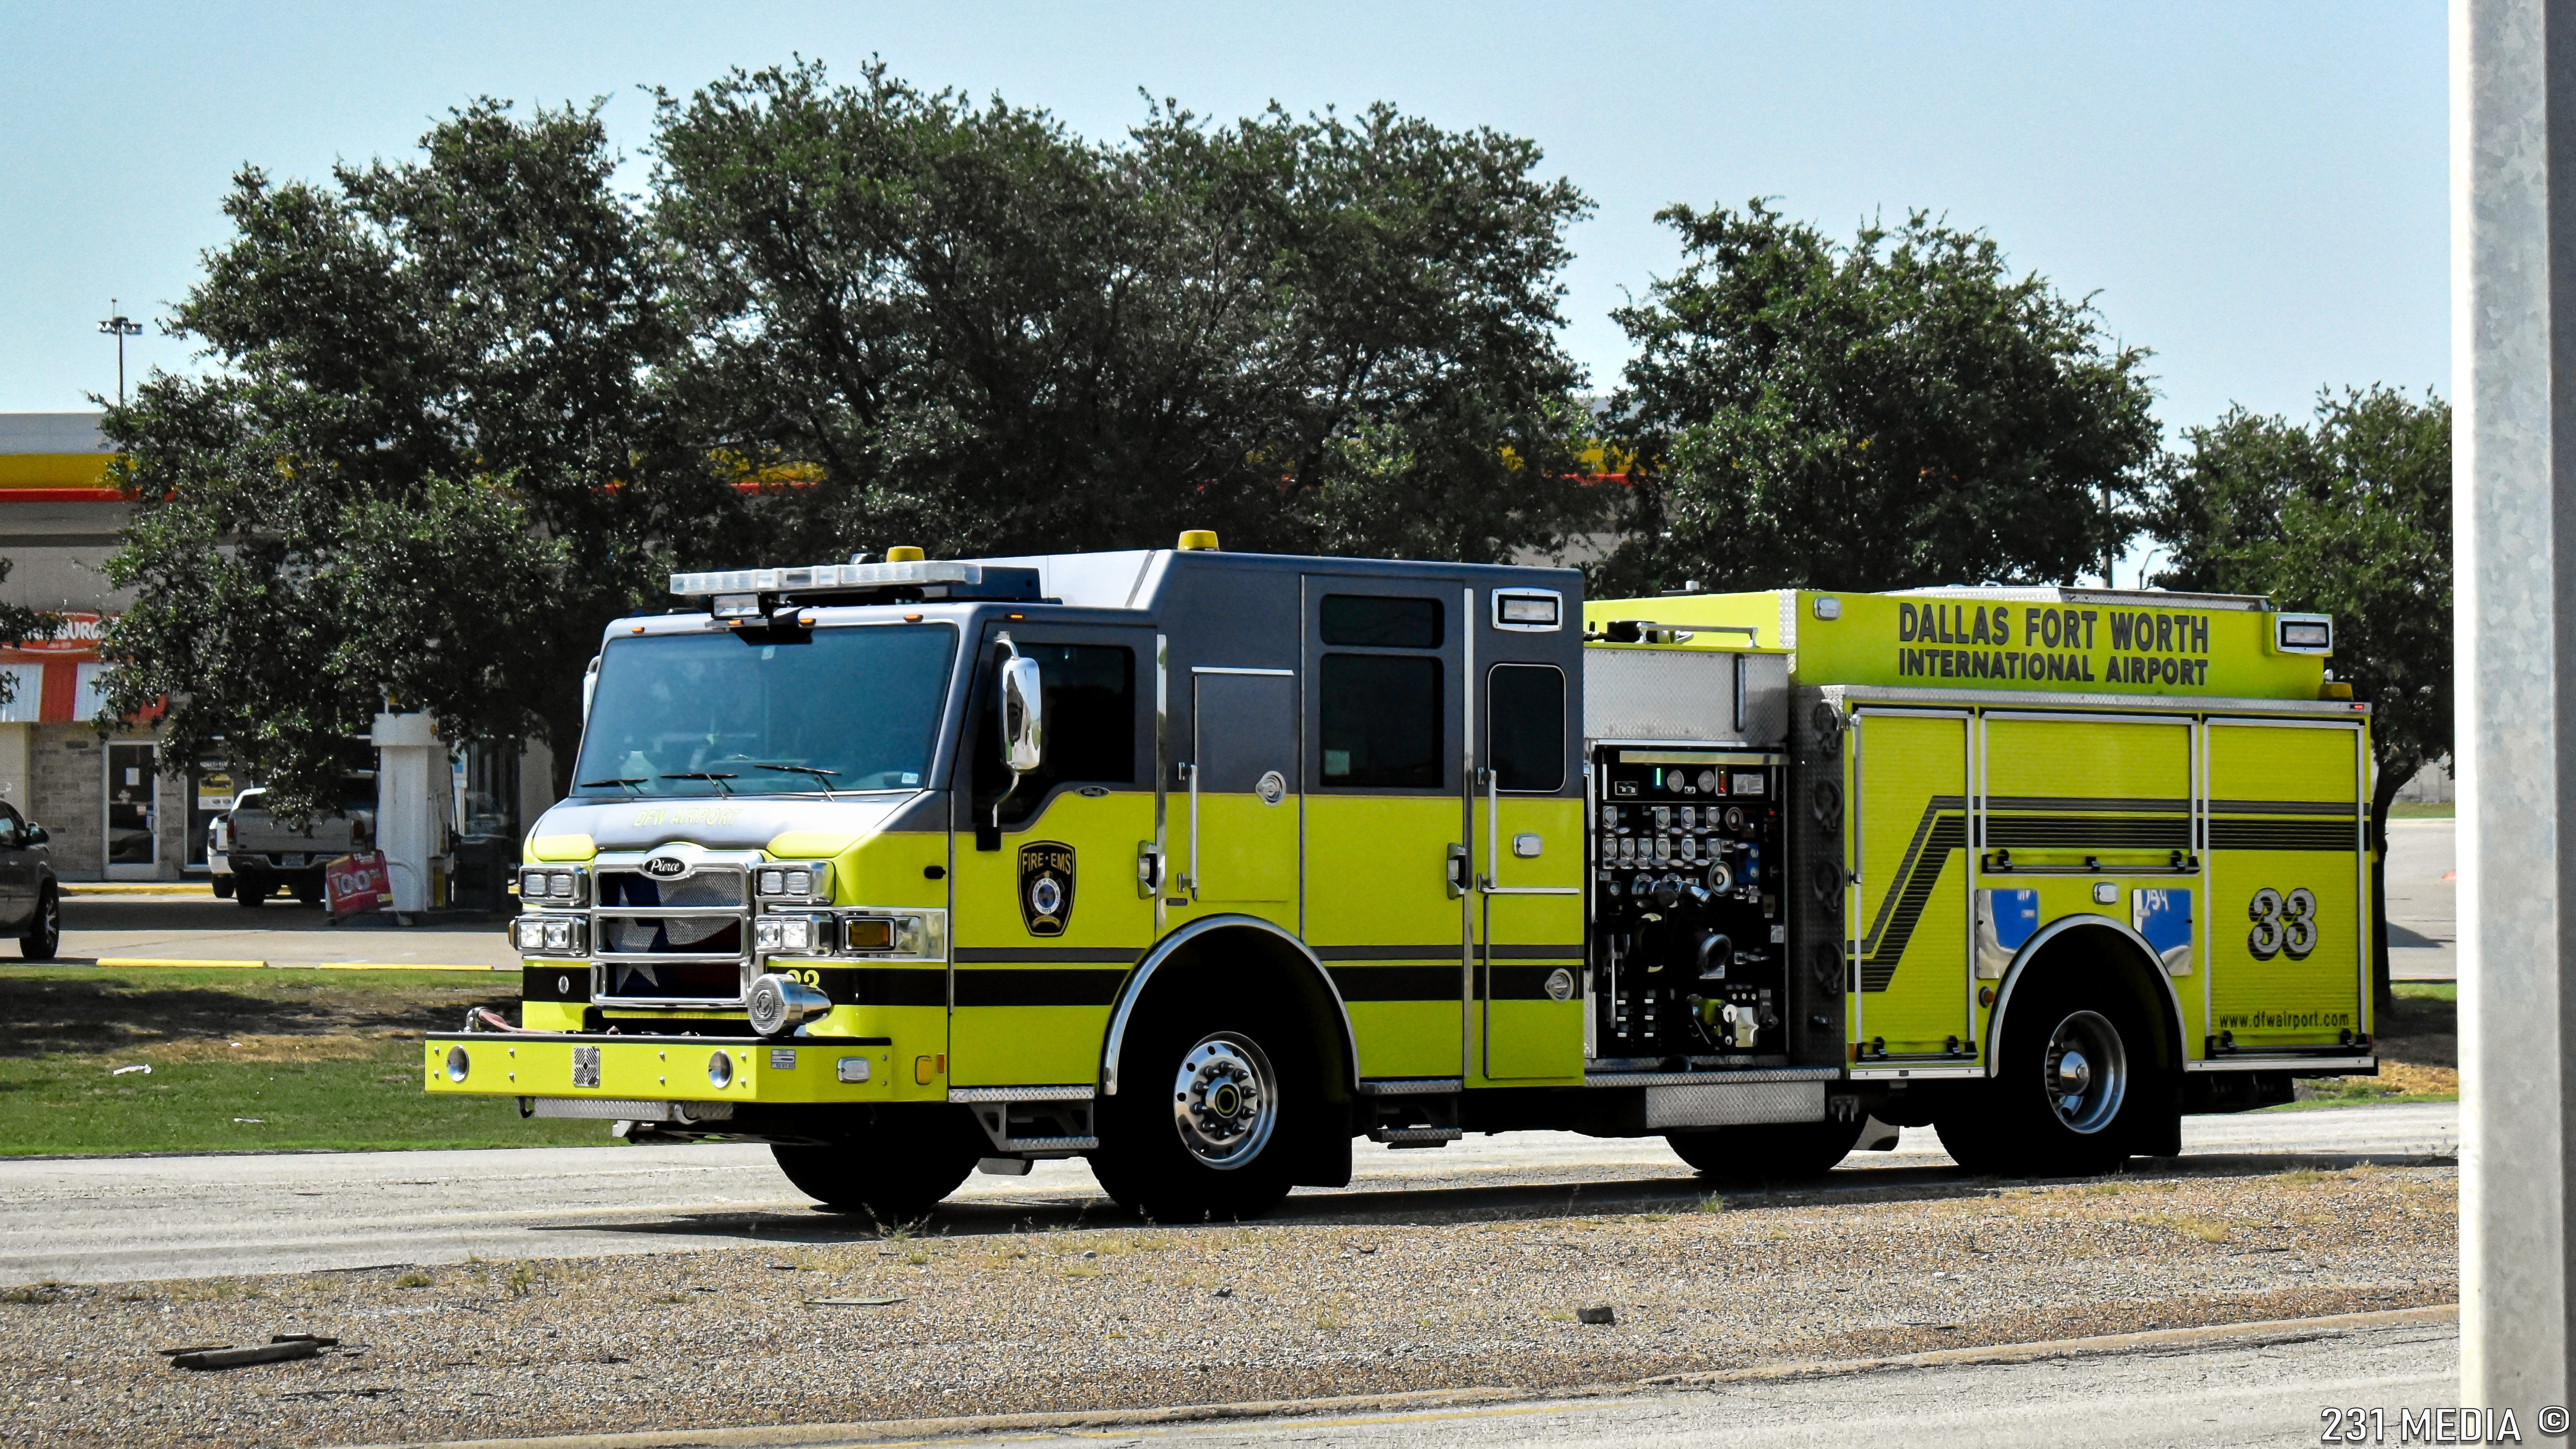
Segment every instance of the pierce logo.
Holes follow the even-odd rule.
[[[643,868],[645,873],[653,877],[666,879],[678,877],[688,873],[689,869],[687,862],[675,857],[652,857],[645,862]]]

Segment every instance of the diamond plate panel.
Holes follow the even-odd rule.
[[[1646,1088],[1645,1125],[1650,1132],[1671,1129],[1823,1120],[1826,1115],[1825,1082],[1716,1083]]]
[[[1586,650],[1584,661],[1584,733],[1588,740],[1612,739],[1698,741],[1777,747],[1787,734],[1787,662],[1785,656],[1688,649],[1598,648]],[[1739,659],[1743,674],[1740,716],[1737,679]]]

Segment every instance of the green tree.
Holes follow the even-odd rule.
[[[2428,391],[2420,402],[2395,389],[2376,387],[2320,395],[2312,426],[2234,408],[2213,425],[2186,431],[2187,451],[2171,462],[2149,512],[2151,531],[2170,550],[2171,566],[2156,581],[2167,588],[2266,594],[2281,608],[2330,614],[2337,621],[2333,672],[2371,705],[2375,779],[2370,821],[2375,920],[2374,976],[2383,1005],[2389,998],[2385,881],[2386,823],[2396,792],[2424,766],[2451,756],[2453,731],[2450,407]]]
[[[1084,141],[1042,112],[913,89],[874,63],[849,87],[807,64],[731,75],[685,98],[662,97],[655,218],[674,255],[675,296],[693,345],[668,384],[704,439],[776,484],[758,503],[768,536],[818,557],[902,541],[967,554],[1166,545],[1180,526],[1216,526],[1232,547],[1491,558],[1557,543],[1591,500],[1569,480],[1567,395],[1579,377],[1556,343],[1564,229],[1589,206],[1568,182],[1537,180],[1534,145],[1486,131],[1448,132],[1380,105],[1355,118],[1264,115],[1214,127],[1167,103],[1116,146]]]
[[[1893,230],[1870,224],[1846,247],[1754,200],[1743,213],[1675,206],[1659,214],[1682,238],[1684,265],[1615,315],[1639,350],[1612,405],[1616,430],[1637,455],[1621,541],[1595,571],[1602,588],[1637,593],[1697,580],[1703,588],[1808,587],[1879,590],[1949,583],[2070,582],[2116,550],[2136,525],[2121,503],[2144,489],[2159,448],[2142,350],[2109,341],[2090,302],[2066,298],[2038,274],[2013,277],[1994,241],[1917,212]]]
[[[246,167],[223,205],[234,229],[169,323],[214,365],[201,378],[156,374],[105,421],[137,513],[108,576],[139,595],[109,634],[116,712],[169,698],[168,736],[182,758],[211,748],[268,783],[281,809],[326,808],[353,736],[386,704],[434,713],[450,737],[542,737],[566,763],[579,727],[579,678],[606,621],[654,596],[654,576],[678,553],[722,545],[733,497],[662,423],[648,389],[651,366],[677,343],[660,305],[652,248],[630,203],[610,188],[614,160],[592,107],[516,116],[487,99],[459,110],[424,136],[419,159],[335,168],[329,183],[278,183]]]

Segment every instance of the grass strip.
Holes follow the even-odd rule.
[[[365,1150],[605,1144],[606,1126],[596,1121],[521,1120],[513,1100],[429,1094],[422,1089],[418,1040],[406,1037],[286,1039],[248,1038],[240,1046],[195,1042],[110,1055],[70,1054],[0,1060],[0,1102],[8,1103],[10,1127],[0,1145],[0,1156],[306,1149]],[[115,1066],[151,1065],[150,1074],[110,1075]],[[250,1060],[205,1059],[215,1051]]]

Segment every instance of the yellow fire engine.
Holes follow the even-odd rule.
[[[512,938],[525,963],[521,1019],[428,1041],[427,1089],[518,1098],[525,1115],[606,1119],[631,1138],[766,1140],[794,1184],[829,1207],[901,1218],[927,1209],[972,1172],[1082,1155],[1118,1201],[1164,1219],[1257,1214],[1295,1185],[1347,1183],[1355,1138],[1418,1148],[1515,1128],[1662,1137],[1703,1172],[1783,1179],[1823,1171],[1891,1125],[1930,1125],[1975,1170],[2073,1172],[2178,1150],[2179,1114],[2285,1101],[2293,1074],[2372,1071],[2366,874],[2367,712],[2326,676],[2332,621],[2241,597],[2037,588],[1846,594],[1803,590],[1586,602],[1568,570],[1228,554],[1195,533],[1173,549],[949,562],[898,549],[885,561],[674,576],[682,610],[613,624],[592,667],[574,790],[529,838]]]

